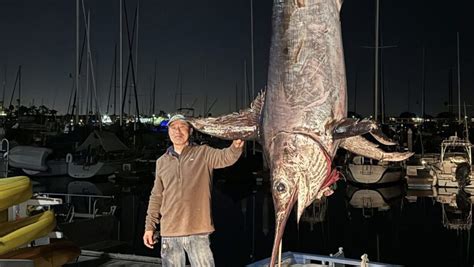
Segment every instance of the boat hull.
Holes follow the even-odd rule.
[[[82,165],[73,163],[75,162],[70,162],[68,165],[68,175],[74,178],[82,179],[86,179],[91,178],[95,176],[99,176],[110,175],[121,169],[122,165],[125,161],[122,160],[118,161],[110,161],[106,162],[100,161],[95,164],[87,165]]]
[[[17,146],[10,149],[9,154],[9,165],[15,168],[32,170],[39,171],[47,171],[48,167],[46,164],[46,160],[48,156],[52,153],[51,149],[43,147],[25,146]]]
[[[397,182],[401,180],[402,176],[403,170],[401,166],[386,166],[374,164],[365,164],[361,165],[357,164],[347,164],[346,171],[346,179],[351,182],[361,184],[384,184]]]

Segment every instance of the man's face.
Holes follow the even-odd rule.
[[[176,120],[178,121],[174,121],[168,128],[168,131],[171,141],[174,145],[184,145],[188,143],[190,135],[192,131],[192,130],[188,123],[184,121],[180,120]]]

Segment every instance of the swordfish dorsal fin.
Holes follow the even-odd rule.
[[[259,134],[260,120],[264,102],[265,93],[263,90],[251,104],[250,108],[229,114],[217,117],[197,118],[193,118],[189,120],[193,127],[197,130],[203,133],[219,138],[229,140],[241,139],[244,140],[255,140],[259,138]]]

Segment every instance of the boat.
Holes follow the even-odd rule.
[[[43,267],[62,266],[65,264],[70,262],[79,257],[81,253],[80,249],[77,245],[70,241],[62,240],[54,242],[47,245],[43,245],[34,247],[30,247],[20,248],[7,253],[0,256],[3,259],[28,259],[33,261],[35,267]]]
[[[403,177],[404,170],[403,166],[403,162],[393,162],[379,161],[361,156],[357,155],[350,155],[347,159],[342,169],[346,180],[356,184],[375,185],[385,184],[399,182]]]
[[[49,210],[38,214],[13,221],[0,223],[0,255],[11,251],[34,240],[47,235],[55,228],[56,224],[55,216],[53,211]]]
[[[68,165],[65,158],[59,159],[52,158],[53,152],[51,148],[44,147],[30,146],[16,146],[11,149],[9,153],[9,159],[8,163],[10,167],[21,169],[26,175],[31,176],[39,177],[48,176],[54,176],[67,175],[67,169]]]
[[[29,176],[34,177],[42,177],[63,176],[68,174],[68,163],[67,163],[65,158],[61,159],[55,159],[47,160],[46,162],[47,170],[45,171],[40,171],[23,168],[22,169],[23,172]]]
[[[21,203],[31,198],[32,194],[32,184],[29,178],[25,176],[15,176],[17,177],[0,178],[0,211],[6,210],[11,206]]]
[[[25,146],[16,146],[11,148],[9,152],[9,165],[14,168],[25,169],[35,171],[47,171],[48,169],[46,162],[47,157],[53,152],[51,149],[45,147]]]
[[[123,164],[132,160],[133,159],[129,149],[114,133],[105,131],[100,131],[94,130],[76,150],[74,154],[68,154],[66,160],[68,163],[68,175],[74,178],[84,179],[93,177],[110,175],[121,169]]]
[[[439,154],[434,153],[424,154],[425,155],[415,154],[407,161],[406,166],[405,178],[409,189],[424,190],[430,190],[436,186],[436,181],[433,177],[430,166],[434,164],[439,159]]]
[[[474,184],[470,184],[474,177],[472,171],[472,145],[470,141],[466,139],[462,139],[457,136],[451,136],[450,138],[442,141],[441,148],[440,159],[432,167],[436,184],[440,187],[457,187],[461,186],[474,188]],[[460,173],[464,167],[468,168],[468,173],[463,177]]]
[[[442,141],[440,148],[440,153],[433,153],[421,156],[417,155],[418,160],[414,163],[407,163],[407,173],[406,177],[409,188],[428,189],[434,186],[440,187],[465,188],[474,188],[473,180],[474,176],[472,172],[472,143],[467,139],[459,138],[456,134]]]

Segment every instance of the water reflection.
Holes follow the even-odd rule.
[[[325,197],[322,198],[314,201],[311,205],[307,207],[302,216],[300,219],[301,224],[302,223],[306,223],[310,225],[310,232],[314,231],[314,228],[316,224],[321,223],[325,220],[328,204],[328,199]]]
[[[411,202],[416,202],[421,197],[427,197],[432,199],[432,201],[439,203],[441,207],[441,220],[443,225],[446,229],[460,231],[469,231],[472,227],[472,208],[474,197],[472,189],[466,189],[450,188],[446,187],[442,188],[433,187],[432,190],[408,190],[406,198]]]
[[[473,189],[462,189],[445,187],[441,188],[434,187],[430,190],[408,190],[406,196],[410,209],[418,210],[418,215],[415,219],[421,219],[423,223],[421,226],[418,237],[422,240],[426,238],[426,242],[432,247],[438,244],[435,248],[445,257],[455,257],[455,262],[449,266],[473,266],[473,255],[470,249],[472,241],[470,237],[472,229],[472,207],[474,198]],[[432,222],[424,220],[427,211],[433,210],[436,212],[430,212]],[[443,246],[445,251],[439,251]],[[429,230],[429,237],[426,236]],[[432,245],[428,242],[434,242]]]
[[[343,246],[347,258],[358,258],[366,252],[370,260],[409,266],[473,266],[474,260],[470,250],[473,246],[470,236],[472,229],[472,207],[474,192],[467,191],[461,192],[454,188],[445,188],[429,190],[407,190],[406,184],[399,183],[381,187],[360,187],[340,180],[333,195],[316,201],[305,210],[298,225],[294,211],[290,217],[283,238],[283,251],[291,251],[324,255],[328,255]],[[246,176],[241,176],[238,180],[215,183],[213,193],[213,214],[216,231],[211,236],[211,242],[217,266],[242,266],[270,256],[274,235],[274,208],[268,180],[258,183]],[[145,249],[140,239],[146,212],[149,190],[138,188],[129,192],[120,191],[119,198],[120,202],[118,216],[122,230],[120,238],[134,246],[127,251],[139,255],[157,256],[160,251]],[[48,187],[41,191],[72,192],[73,185],[79,185],[78,181],[43,179],[40,187]],[[101,186],[101,182],[93,181],[94,185],[104,194],[105,190]],[[89,188],[90,194],[93,187],[86,187],[84,182],[80,188]]]
[[[390,210],[392,207],[397,206],[401,209],[401,202],[403,190],[403,184],[397,183],[389,186],[365,188],[366,187],[359,187],[349,184],[346,188],[346,193],[347,201],[351,208],[348,209],[348,216],[351,217],[351,211],[359,208],[364,218],[368,218],[373,217],[375,212],[381,212]]]
[[[306,208],[298,225],[294,211],[290,217],[283,239],[283,251],[293,251],[325,255],[332,253],[339,247],[343,247],[347,258],[358,258],[367,252],[370,260],[374,261],[412,266],[472,266],[472,257],[469,250],[472,246],[470,236],[472,229],[472,210],[473,194],[469,192],[459,192],[455,189],[426,190],[408,191],[405,183],[396,183],[388,186],[366,187],[340,181],[333,195],[314,202]],[[271,194],[266,186],[262,186],[240,201],[244,215],[247,255],[247,263],[269,257],[274,233],[274,212]],[[438,253],[443,257],[432,257]]]

